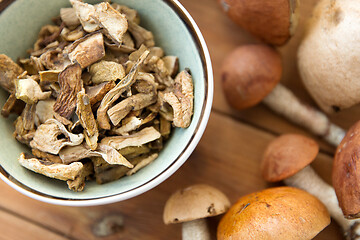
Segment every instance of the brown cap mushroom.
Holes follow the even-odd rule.
[[[236,48],[224,61],[222,67],[222,85],[225,96],[230,105],[236,109],[240,110],[254,106],[263,100],[273,89],[280,81],[282,73],[282,64],[280,54],[274,49],[266,45],[255,44],[253,45],[246,45]]]
[[[308,165],[315,159],[319,151],[319,144],[310,138],[301,135],[295,134],[285,134],[273,140],[267,147],[265,151],[261,165],[261,171],[264,179],[271,182],[275,182],[280,181],[291,176],[295,174]]]
[[[360,159],[360,120],[350,128],[342,141],[338,147],[336,151],[334,160],[333,164],[332,177],[332,182],[341,208],[346,218],[360,218],[360,173],[359,169]]]
[[[259,240],[263,239],[270,240],[312,239],[330,223],[330,217],[325,207],[317,198],[302,190],[290,187],[276,187],[257,192],[244,196],[237,201],[222,218],[218,226],[217,235],[217,240],[244,239],[254,239]]]
[[[268,146],[262,159],[261,169],[264,179],[271,182],[284,180],[285,184],[290,186],[299,188],[304,190],[316,197],[326,206],[330,214],[342,228],[347,239],[360,239],[360,220],[351,220],[345,219],[343,213],[340,208],[335,192],[334,188],[321,179],[311,167],[309,164],[314,160],[319,150],[318,144],[312,139],[296,134],[288,134],[279,137],[272,141]]]
[[[223,9],[232,20],[237,24],[262,40],[273,45],[282,45],[286,43],[294,33],[297,25],[297,14],[295,11],[298,4],[296,0],[280,0],[264,1],[254,0],[250,1],[242,0],[218,0]]]
[[[198,240],[209,239],[209,234],[206,223],[205,218],[218,215],[224,213],[230,207],[230,202],[226,196],[219,190],[211,186],[202,184],[198,184],[179,190],[170,196],[170,197],[166,203],[164,210],[163,219],[165,224],[176,223],[182,223],[183,239],[194,239]]]

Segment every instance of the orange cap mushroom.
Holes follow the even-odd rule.
[[[263,239],[272,240],[312,239],[330,223],[330,217],[324,205],[316,198],[310,194],[300,189],[289,187],[278,187],[264,190],[247,195],[239,199],[229,210],[220,221],[217,232],[217,239],[220,240],[240,239],[259,240]]]
[[[264,179],[270,182],[275,182],[280,181],[291,176],[295,174],[308,165],[315,159],[319,151],[319,144],[310,138],[301,135],[295,134],[285,134],[273,140],[267,147],[265,151],[261,165],[261,171]]]

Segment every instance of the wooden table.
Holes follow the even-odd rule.
[[[221,11],[216,0],[180,0],[197,22],[207,42],[213,62],[215,81],[215,92],[212,113],[205,134],[194,152],[187,162],[170,178],[151,191],[129,200],[114,204],[103,206],[82,208],[55,206],[36,201],[20,194],[0,181],[0,239],[34,239],[38,240],[47,239],[76,239],[80,240],[101,239],[105,240],[116,239],[124,239],[128,240],[137,239],[181,239],[181,230],[180,225],[165,226],[162,221],[162,213],[164,204],[171,193],[176,189],[199,183],[211,184],[225,192],[233,204],[240,196],[275,185],[266,183],[261,177],[259,171],[259,164],[263,151],[267,144],[279,134],[287,132],[299,133],[313,137],[321,144],[321,152],[313,165],[314,169],[330,184],[332,159],[334,148],[321,140],[277,115],[261,104],[249,110],[238,112],[231,109],[227,104],[224,98],[220,83],[220,67],[225,56],[238,46],[242,44],[258,42],[229,20]],[[297,96],[310,105],[315,105],[305,90],[299,78],[296,63],[296,52],[303,30],[304,21],[309,15],[316,0],[302,0],[300,8],[301,14],[300,25],[296,34],[288,44],[279,49],[283,56],[284,71],[282,83],[290,88]],[[113,216],[124,216],[124,224],[122,228],[116,228],[113,234],[102,238],[95,236],[94,229],[105,219]],[[333,121],[346,129],[356,121],[356,116],[360,116],[360,107],[355,107],[330,117]],[[342,239],[342,232],[336,223],[332,222],[316,239],[331,240]],[[220,217],[210,219],[211,230],[214,240],[217,225]],[[0,4],[0,10],[10,1],[4,0]]]

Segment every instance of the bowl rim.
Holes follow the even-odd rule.
[[[182,5],[178,0],[161,0],[171,7],[176,14],[180,17],[189,31],[198,48],[204,70],[205,92],[204,100],[199,121],[190,140],[180,155],[163,171],[145,183],[137,187],[127,191],[108,196],[90,199],[79,199],[61,198],[42,193],[28,187],[12,178],[0,164],[0,179],[19,192],[33,199],[56,205],[80,207],[102,205],[113,203],[129,199],[148,191],[157,186],[168,178],[184,164],[194,150],[201,138],[205,130],[210,114],[212,105],[214,88],[213,72],[210,55],[204,38],[199,28],[190,14]]]

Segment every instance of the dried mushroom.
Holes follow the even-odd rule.
[[[67,130],[63,124],[54,119],[48,119],[45,123],[40,125],[37,129],[31,142],[30,141],[30,146],[39,150],[45,152],[53,154],[58,154],[61,149],[65,146],[75,146],[81,144],[84,138],[83,134],[75,134],[71,133]]]
[[[79,119],[80,124],[81,124],[84,129],[84,134],[86,142],[90,148],[91,150],[95,150],[97,147],[98,138],[99,134],[96,121],[95,119],[92,111],[89,97],[83,92],[79,92],[77,95],[77,108],[76,113]]]
[[[99,62],[92,65],[91,66],[89,71],[92,77],[91,80],[94,84],[99,84],[103,82],[110,81],[117,81],[115,80],[121,79],[125,77],[125,72],[124,67],[120,64],[115,62],[103,60]]]
[[[98,32],[96,33],[87,35],[79,39],[74,42],[69,46],[65,48],[65,52],[69,55],[68,56],[72,63],[77,62],[83,68],[87,67],[93,63],[99,60],[105,56],[105,52],[103,35]]]
[[[59,75],[58,79],[60,87],[60,94],[57,98],[56,102],[54,105],[54,111],[61,115],[61,116],[66,118],[70,118],[74,111],[76,107],[77,93],[81,91],[83,84],[81,79],[81,75],[82,71],[80,65],[77,63],[70,65],[63,70]]]
[[[0,54],[0,86],[4,89],[9,92],[9,93],[14,92],[15,88],[14,80],[21,74],[25,71],[19,66],[19,65],[14,62],[7,56],[3,54]]]
[[[60,11],[60,17],[62,21],[66,26],[70,28],[74,28],[81,24],[80,23],[79,19],[78,19],[75,11],[74,8],[61,8]]]
[[[16,79],[15,82],[16,89],[15,90],[15,94],[16,98],[21,100],[28,104],[34,104],[40,100],[44,100],[49,98],[51,94],[51,92],[43,92],[41,88],[38,83],[34,80],[30,78],[26,78],[28,79]]]
[[[161,134],[153,127],[147,127],[133,134],[126,136],[118,136],[106,137],[101,140],[101,143],[108,145],[118,150],[126,147],[135,146],[140,146],[144,144],[155,140],[161,137]]]
[[[136,163],[135,167],[130,170],[126,173],[127,176],[132,175],[134,174],[141,169],[148,165],[155,160],[158,156],[158,154],[156,153],[153,154],[143,159],[137,164]]]
[[[144,108],[155,103],[157,99],[155,94],[151,93],[148,94],[144,93],[138,93],[138,94],[130,96],[114,106],[107,111],[109,118],[114,126],[117,126],[120,122],[129,112],[133,110],[136,111]]]
[[[140,17],[137,11],[122,5],[106,1],[93,5],[85,3],[81,0],[70,0],[72,8],[61,8],[60,15],[53,20],[56,25],[46,25],[42,27],[32,49],[28,49],[29,57],[19,59],[20,67],[5,55],[0,54],[0,85],[10,94],[0,113],[6,117],[11,113],[19,114],[14,123],[15,127],[14,136],[18,141],[31,147],[32,157],[20,154],[19,163],[28,169],[46,176],[66,181],[69,189],[76,192],[84,190],[86,181],[95,179],[97,183],[102,184],[132,175],[155,160],[169,137],[174,126],[188,127],[193,113],[193,88],[191,76],[187,71],[179,73],[179,59],[175,56],[167,56],[162,48],[155,46],[154,35],[140,25]]]
[[[20,164],[26,168],[35,172],[38,173],[42,174],[48,177],[66,181],[69,180],[74,180],[79,174],[83,168],[83,164],[80,162],[75,162],[68,165],[55,163],[53,165],[52,163],[48,164],[47,163],[35,158],[26,158],[24,153],[22,153],[19,158],[18,160]]]
[[[104,82],[94,86],[86,86],[85,89],[86,94],[89,96],[90,101],[91,105],[93,105],[98,102],[102,100],[107,93],[113,88],[116,86],[115,82],[113,81],[109,81],[111,82]]]
[[[164,100],[169,103],[172,107],[174,112],[174,117],[173,122],[174,126],[178,127],[185,128],[189,126],[191,122],[191,118],[193,114],[193,97],[194,99],[192,78],[190,74],[186,71],[181,71],[175,79],[175,92],[168,92],[164,93]]]
[[[5,117],[6,119],[11,113],[15,113],[19,115],[20,115],[23,110],[25,106],[24,102],[21,102],[23,101],[17,99],[14,93],[11,93],[3,106],[1,110],[1,115]]]
[[[106,30],[106,35],[110,37],[117,45],[121,45],[123,36],[127,30],[128,29],[128,25],[126,17],[117,11],[107,2],[103,2],[97,5],[96,6],[96,18],[102,28]]]
[[[107,93],[101,102],[101,103],[97,111],[98,120],[99,126],[103,129],[110,129],[110,124],[106,115],[108,109],[120,96],[123,92],[124,92],[135,82],[138,71],[138,69],[148,55],[149,51],[146,51],[141,55],[136,63],[126,77],[119,82],[116,86]]]
[[[69,0],[72,5],[76,15],[83,27],[86,32],[93,32],[99,29],[100,29],[99,25],[94,18],[95,18],[95,7],[92,5],[83,2],[79,0]]]
[[[85,182],[94,172],[94,168],[92,162],[88,162],[84,164],[83,163],[83,168],[80,172],[75,178],[74,180],[69,180],[67,181],[68,187],[71,190],[76,192],[83,191],[85,186]]]
[[[67,147],[60,151],[59,155],[63,162],[66,164],[81,160],[86,158],[95,157],[102,157],[107,163],[115,165],[123,165],[129,168],[133,168],[133,165],[117,151],[112,147],[105,144],[100,143],[99,145],[98,143],[98,148],[94,151],[90,149],[85,145],[80,145],[73,147]]]

